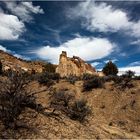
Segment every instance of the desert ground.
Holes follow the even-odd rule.
[[[11,138],[48,138],[54,139],[58,138],[65,139],[63,138],[90,139],[110,139],[114,138],[125,139],[123,138],[132,139],[140,139],[140,84],[139,80],[132,80],[134,87],[122,89],[115,86],[113,81],[105,82],[104,87],[102,88],[92,89],[91,91],[87,91],[83,92],[82,90],[83,86],[83,81],[80,80],[75,82],[74,84],[69,83],[66,79],[62,79],[57,82],[51,86],[46,88],[46,86],[40,84],[36,81],[32,81],[32,84],[28,87],[32,90],[43,89],[45,88],[46,90],[35,95],[38,103],[44,105],[42,106],[48,107],[50,103],[50,95],[53,90],[59,91],[64,90],[70,94],[74,96],[74,100],[83,99],[87,101],[87,105],[90,107],[91,111],[90,115],[86,116],[86,121],[82,122],[77,121],[71,119],[59,110],[55,112],[59,114],[59,118],[51,117],[47,117],[34,111],[30,109],[25,109],[19,117],[21,118],[26,118],[26,122],[28,122],[29,127],[27,131],[25,127],[17,130],[11,131],[12,130],[3,131],[5,126],[1,125],[0,128],[1,134],[1,138],[10,138],[13,136],[15,136]]]

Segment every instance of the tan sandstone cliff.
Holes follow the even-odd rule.
[[[59,64],[57,68],[56,67],[56,72],[60,74],[61,77],[67,77],[71,75],[80,76],[84,74],[84,73],[95,74],[93,75],[98,75],[95,69],[96,68],[94,68],[89,64],[85,62],[85,61],[80,58],[76,56],[74,56],[71,58],[67,57],[67,53],[64,51],[62,51],[62,55],[61,53],[59,60]]]

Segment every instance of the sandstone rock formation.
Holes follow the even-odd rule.
[[[71,75],[80,76],[84,74],[85,73],[97,75],[97,73],[95,69],[96,68],[94,68],[89,64],[85,62],[85,61],[80,58],[76,56],[74,56],[71,58],[67,57],[67,53],[64,51],[62,51],[62,55],[61,53],[59,60],[59,64],[57,68],[56,67],[56,72],[60,74],[61,77],[67,77]]]

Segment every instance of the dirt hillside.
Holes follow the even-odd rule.
[[[106,82],[105,87],[100,89],[94,89],[88,92],[82,92],[82,81],[78,81],[73,85],[68,82],[64,80],[61,80],[52,87],[48,89],[48,90],[37,95],[37,99],[39,103],[41,103],[45,106],[47,106],[49,102],[49,93],[52,88],[54,88],[57,90],[66,89],[78,99],[81,98],[86,99],[88,104],[91,108],[92,112],[87,118],[86,122],[82,123],[70,119],[64,115],[61,114],[61,119],[57,120],[53,118],[45,117],[42,115],[38,115],[29,120],[29,123],[33,123],[35,127],[35,134],[29,131],[21,134],[19,134],[19,138],[49,138],[53,139],[58,138],[67,138],[86,139],[91,138],[89,139],[118,138],[133,138],[140,139],[140,85],[139,81],[133,81],[134,87],[130,89],[126,89],[123,91],[114,87],[112,82]],[[33,88],[45,88],[36,82],[35,82]]]
[[[13,70],[17,70],[19,68],[24,70],[27,71],[35,70],[37,72],[42,72],[43,66],[43,62],[35,61],[27,61],[16,57],[8,53],[1,50],[0,51],[0,61],[1,61],[3,65],[3,69],[5,70],[9,69],[9,68]]]

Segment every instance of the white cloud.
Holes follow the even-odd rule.
[[[99,62],[94,62],[90,64],[94,67],[95,67],[100,64],[102,63]]]
[[[5,51],[3,52],[12,53],[10,54],[14,53],[14,52],[8,49],[4,46],[0,45],[0,50]]]
[[[123,74],[127,71],[130,70],[135,72],[135,75],[140,75],[140,66],[131,66],[129,67],[125,67],[119,68],[119,72],[118,75],[122,75]]]
[[[140,66],[140,61],[135,61],[137,62],[133,62],[128,65],[130,66]]]
[[[140,75],[140,61],[137,61],[130,63],[128,66],[119,68],[119,74],[117,75],[122,75],[123,74],[127,71],[130,70],[135,72],[135,75]]]
[[[140,39],[139,39],[135,41],[133,41],[129,44],[134,45],[140,45]]]
[[[117,59],[111,59],[112,62],[114,63],[118,61]],[[103,62],[108,63],[110,60],[106,60]]]
[[[131,30],[131,35],[133,36],[140,37],[140,19],[138,22],[134,22],[132,23],[130,28]]]
[[[33,20],[33,18],[31,14],[40,14],[44,13],[43,9],[40,8],[40,6],[35,6],[31,3],[33,2],[18,2],[20,3],[14,2],[5,2],[5,3],[7,7],[13,14],[17,16],[21,19],[22,19],[22,21],[28,22],[32,20]]]
[[[25,27],[23,22],[19,20],[16,16],[12,15],[4,14],[2,11],[0,14],[0,40],[13,40],[18,39],[18,38],[25,29],[24,27]]]
[[[126,52],[122,52],[118,54],[121,56],[126,57],[128,54]]]
[[[117,31],[124,28],[128,28],[130,24],[126,13],[118,9],[112,9],[114,8],[110,5],[105,4],[107,3],[102,3],[98,4],[93,1],[88,1],[80,3],[72,13],[77,16],[80,16],[86,19],[85,23],[83,24],[87,29],[92,31],[97,30],[101,31],[102,32],[113,31],[111,32]]]
[[[19,54],[16,54],[12,55],[18,58],[20,58],[24,60],[32,60],[30,58]]]
[[[0,50],[3,50],[1,51],[7,52],[7,49],[1,45],[0,46]]]
[[[59,46],[52,47],[50,46],[46,46],[42,47],[36,51],[33,51],[41,58],[46,59],[53,63],[58,63],[59,56],[62,51],[67,51],[68,55],[68,56],[73,57],[71,56],[76,55],[87,61],[98,59],[108,56],[115,48],[116,47],[115,44],[111,43],[108,39],[102,38],[97,38],[81,37],[77,37],[64,43]]]
[[[97,30],[101,32],[110,32],[125,31],[124,33],[137,37],[140,37],[140,20],[136,22],[132,21],[131,22],[127,13],[121,9],[116,9],[111,5],[109,5],[103,2],[97,3],[91,0],[88,1],[80,3],[75,9],[73,8],[70,10],[68,16],[72,18],[75,17],[82,17],[83,19],[83,24],[82,22],[83,27],[89,29],[87,30],[93,31]]]
[[[28,22],[32,20],[33,20],[32,13],[34,14],[43,13],[43,10],[39,7],[41,6],[33,6],[32,2],[5,2],[5,3],[7,7],[11,12],[13,14],[5,14],[1,8],[0,11],[0,40],[14,40],[18,39],[21,34],[25,31],[25,26],[24,22]]]

